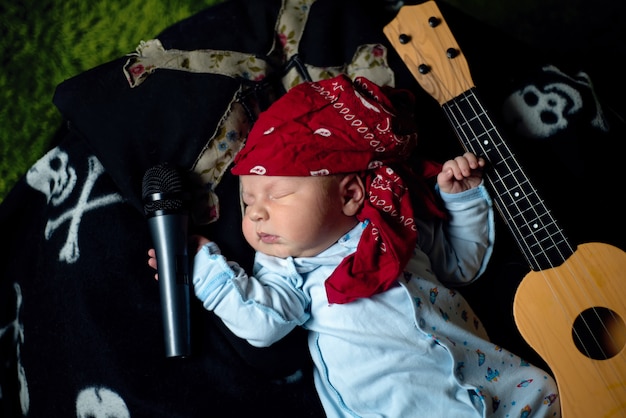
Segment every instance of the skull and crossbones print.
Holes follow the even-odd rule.
[[[122,201],[122,197],[117,193],[112,193],[96,197],[91,197],[94,186],[99,177],[104,173],[104,168],[98,159],[94,156],[88,156],[88,171],[75,204],[56,218],[48,220],[44,233],[47,241],[57,231],[59,227],[67,222],[69,223],[68,234],[65,243],[59,252],[59,261],[65,262],[69,264],[75,263],[80,257],[80,250],[78,240],[80,223],[84,214],[89,211]],[[32,187],[45,195],[48,203],[58,207],[66,202],[72,194],[80,180],[75,169],[70,163],[68,154],[57,146],[47,153],[30,168],[26,175],[26,182]]]
[[[562,131],[566,130],[571,124],[572,119],[583,110],[586,105],[582,92],[586,91],[590,92],[595,100],[595,111],[590,121],[590,125],[603,131],[608,130],[599,102],[595,96],[590,78],[585,72],[578,72],[575,77],[569,76],[554,66],[549,65],[542,68],[542,73],[546,82],[529,84],[512,93],[505,101],[503,105],[504,115],[507,123],[511,124],[516,132],[525,138],[540,139],[547,139]]]

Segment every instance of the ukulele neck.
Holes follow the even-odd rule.
[[[495,194],[495,204],[529,264],[532,270],[539,271],[560,265],[573,254],[574,250],[561,229],[518,162],[514,154],[503,139],[488,112],[481,103],[477,95],[476,88],[472,88],[442,105],[445,114],[465,149],[483,157],[490,162],[486,175],[486,181]]]

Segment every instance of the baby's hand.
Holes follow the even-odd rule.
[[[478,186],[482,180],[482,169],[485,165],[485,161],[482,157],[480,158],[469,152],[450,160],[446,161],[442,166],[442,170],[437,177],[437,182],[440,190],[446,193],[458,193]]]
[[[202,246],[211,241],[206,238],[202,236],[198,235],[191,235],[189,238],[189,249],[194,250],[194,254],[200,250]],[[148,249],[148,265],[155,270],[157,270],[157,265],[156,252],[154,248]],[[158,281],[158,275],[156,272],[154,278]]]

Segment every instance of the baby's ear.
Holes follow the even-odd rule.
[[[343,199],[343,213],[347,216],[355,216],[362,207],[365,197],[365,188],[362,180],[358,174],[347,174],[340,182],[340,189]]]

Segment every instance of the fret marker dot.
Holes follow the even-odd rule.
[[[536,228],[534,229],[538,228],[538,224],[534,223],[536,224],[533,224],[533,228]]]
[[[515,192],[514,195],[515,197],[519,197],[520,193],[519,195],[519,192]]]

